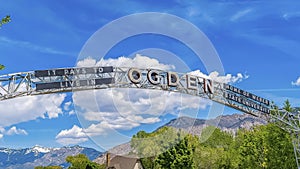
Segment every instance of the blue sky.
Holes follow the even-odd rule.
[[[105,25],[121,17],[135,13],[152,12],[168,13],[182,18],[198,27],[208,38],[215,48],[224,67],[225,73],[235,76],[239,73],[249,78],[243,78],[233,85],[274,101],[280,105],[284,100],[289,99],[293,106],[300,106],[299,90],[300,81],[296,83],[300,75],[299,70],[300,54],[300,12],[299,8],[300,2],[294,1],[246,1],[204,1],[196,2],[180,0],[156,2],[150,1],[123,1],[115,0],[106,2],[93,0],[87,1],[82,0],[76,1],[52,1],[48,0],[42,1],[36,0],[32,1],[0,1],[0,16],[11,15],[12,22],[0,28],[0,39],[1,61],[6,67],[0,74],[10,73],[34,70],[75,66],[80,52],[88,39],[98,30]],[[39,102],[32,102],[35,106],[40,105],[46,107],[38,109],[21,109],[11,106],[6,109],[4,105],[0,103],[0,119],[8,119],[6,114],[18,111],[16,118],[21,120],[9,121],[0,123],[0,131],[1,135],[0,146],[5,147],[30,147],[37,144],[45,146],[58,147],[66,144],[67,140],[60,142],[58,135],[72,136],[82,142],[69,142],[101,149],[92,141],[81,135],[81,126],[76,115],[72,113],[73,106],[71,93],[60,95],[54,95],[53,99],[62,100],[58,103],[42,103],[49,101],[49,96],[38,97]],[[116,59],[120,56],[128,56],[144,49],[157,48],[172,52],[181,58],[191,70],[199,69],[203,72],[207,73],[203,64],[196,60],[195,54],[186,46],[173,39],[162,36],[147,34],[126,39],[111,49],[105,58],[112,58]],[[140,129],[151,131],[160,125],[177,116],[166,114],[160,117],[160,121],[155,123],[139,125],[126,130],[119,130],[123,134],[129,136]],[[225,108],[224,114],[237,113],[234,109]],[[21,118],[28,112],[32,118]],[[11,101],[22,105],[22,100]],[[206,112],[207,106],[199,111]],[[168,65],[166,58],[162,63]],[[198,117],[205,117],[200,112]]]

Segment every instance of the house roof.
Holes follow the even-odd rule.
[[[137,158],[128,157],[120,156],[115,156],[115,157],[111,159],[109,166],[110,167],[115,167],[115,169],[134,169],[135,165],[139,162],[139,159]]]

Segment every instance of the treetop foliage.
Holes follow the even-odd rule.
[[[0,27],[5,24],[9,23],[11,20],[10,16],[8,15],[6,16],[5,17],[1,19],[0,26]]]
[[[77,154],[79,155],[72,156],[68,156],[66,159],[67,162],[71,164],[70,165],[68,168],[69,169],[105,169],[105,165],[101,165],[94,162],[90,161],[86,155],[82,154]],[[62,167],[60,166],[38,166],[34,168],[37,169],[62,169]]]
[[[221,130],[217,128],[210,126],[202,130],[201,137],[191,135],[175,129],[167,127],[162,128],[152,133],[147,133],[143,131],[138,132],[131,140],[131,144],[138,155],[148,155],[141,159],[142,163],[145,168],[154,169],[198,168],[201,169],[217,169],[221,168],[226,169],[237,169],[242,168],[249,169],[258,168],[256,169],[276,168],[285,169],[296,168],[296,163],[294,155],[291,135],[277,126],[276,124],[270,123],[266,125],[257,126],[252,130],[247,130],[243,129],[239,130],[235,136],[230,133]],[[209,136],[204,142],[202,138],[208,136]],[[146,138],[144,139],[139,139],[137,143],[137,138]],[[162,139],[168,137],[168,141]],[[162,149],[162,147],[167,147],[166,149]],[[165,150],[163,151],[156,151],[158,150]]]
[[[11,20],[10,16],[9,15],[5,16],[5,17],[1,19],[0,26],[1,28],[2,26],[3,25],[9,23]],[[0,64],[0,70],[2,70],[6,67],[4,65]]]

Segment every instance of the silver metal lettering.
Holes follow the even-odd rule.
[[[196,90],[197,90],[197,78],[194,76],[190,75],[186,75],[187,88],[189,89]]]
[[[211,94],[215,93],[214,92],[213,84],[212,80],[207,79],[203,78],[203,82],[204,84],[203,88],[205,93],[209,92]]]
[[[160,83],[160,81],[159,72],[155,70],[149,70],[147,74],[147,78],[150,83],[156,85]]]
[[[178,85],[179,81],[179,77],[177,73],[173,72],[167,72],[167,80],[168,86],[175,87]]]
[[[142,75],[140,70],[135,68],[132,68],[128,70],[128,77],[131,82],[136,84],[141,82],[142,78]]]

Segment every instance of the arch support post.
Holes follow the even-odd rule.
[[[299,167],[300,161],[300,141],[299,132],[294,132],[296,133],[292,133],[292,137],[293,141],[292,139],[294,149],[296,164],[297,164],[297,168],[300,169],[300,165]]]

